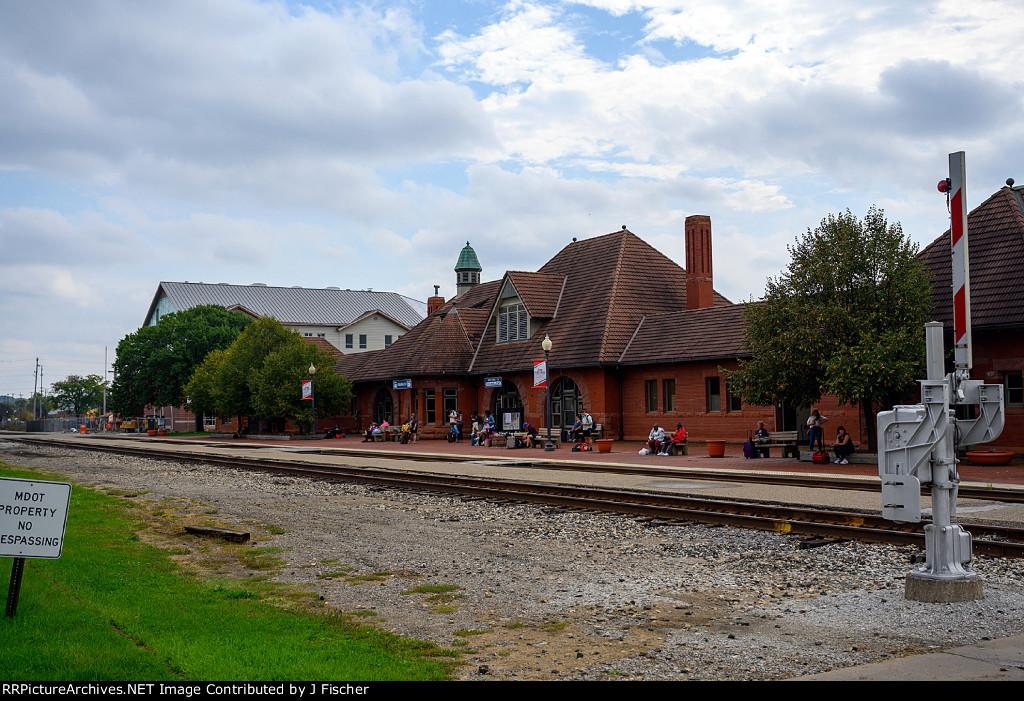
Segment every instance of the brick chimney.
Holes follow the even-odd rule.
[[[685,241],[687,284],[686,290],[687,298],[687,308],[691,310],[713,307],[713,285],[711,227],[710,217],[705,215],[692,215],[685,218]]]
[[[444,297],[438,295],[440,285],[434,285],[435,291],[434,296],[427,298],[427,317],[434,313],[438,309],[444,305],[445,301]]]

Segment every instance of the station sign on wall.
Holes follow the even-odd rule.
[[[0,557],[56,559],[60,557],[63,545],[72,485],[66,483],[10,478],[0,478]]]

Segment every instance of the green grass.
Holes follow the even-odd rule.
[[[426,642],[404,639],[357,622],[357,616],[293,604],[289,609],[269,603],[289,598],[265,582],[196,579],[171,561],[168,552],[142,542],[136,532],[144,526],[136,510],[127,510],[121,498],[74,486],[62,555],[58,560],[27,559],[16,617],[0,619],[0,679],[22,681],[59,679],[68,681],[133,680],[449,680],[458,654]],[[60,476],[10,470],[0,462],[0,476],[68,481]],[[0,584],[9,582],[12,558],[0,560]]]

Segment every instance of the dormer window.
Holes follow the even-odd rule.
[[[519,302],[502,305],[499,310],[498,323],[498,343],[528,340],[529,335],[529,318],[525,306]]]

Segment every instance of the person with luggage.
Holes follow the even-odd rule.
[[[824,452],[823,437],[823,431],[822,424],[828,420],[827,417],[822,416],[818,409],[813,409],[807,421],[809,440],[809,449],[813,452],[816,440],[820,451]]]
[[[766,428],[763,420],[757,422],[757,428],[754,430],[752,440],[753,458],[770,457],[769,449],[766,445],[770,440],[770,434]]]
[[[582,437],[582,423],[583,415],[578,413],[575,421],[569,433],[568,439],[573,442],[579,442]]]
[[[593,448],[591,435],[593,430],[594,423],[592,417],[586,410],[582,410],[581,430],[585,441],[590,449]]]
[[[485,410],[484,415],[480,420],[480,426],[477,434],[477,440],[476,445],[482,446],[485,445],[484,441],[491,437],[495,432],[495,421],[489,410]]]
[[[665,430],[655,423],[650,433],[647,448],[650,454],[657,454],[661,452],[661,448],[665,441]]]
[[[848,458],[855,450],[855,446],[852,442],[850,434],[848,434],[843,426],[838,426],[837,431],[836,442],[833,447],[836,456],[837,464],[848,464]]]

